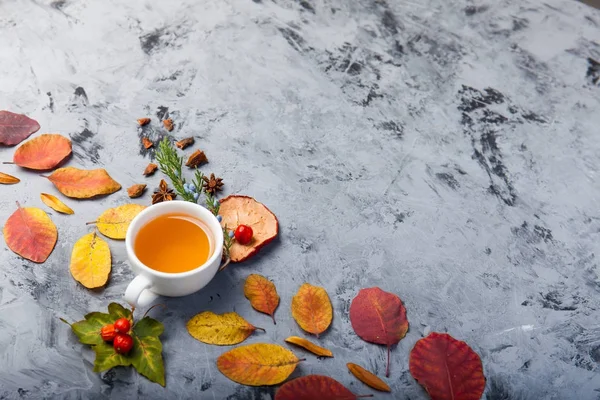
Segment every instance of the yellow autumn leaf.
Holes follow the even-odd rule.
[[[15,184],[20,182],[20,179],[17,178],[11,175],[3,173],[0,172],[0,184]]]
[[[230,379],[240,384],[252,386],[275,385],[284,381],[295,369],[298,363],[303,360],[297,358],[291,351],[277,344],[260,343],[237,347],[221,355],[217,360],[217,366],[220,372]]]
[[[84,236],[77,241],[74,246],[71,257],[70,270],[73,277],[84,286],[91,289],[100,287],[106,284],[111,270],[111,254],[108,244],[94,232]]]
[[[302,329],[317,336],[325,331],[330,326],[333,316],[333,310],[331,302],[327,293],[324,288],[304,283],[292,299],[291,311],[293,317]]]
[[[298,346],[302,347],[309,351],[318,356],[327,357],[334,357],[331,351],[315,344],[306,339],[300,337],[294,336],[289,337],[284,340],[288,343],[294,344]]]
[[[41,193],[40,197],[41,197],[42,202],[51,208],[58,212],[66,214],[74,214],[74,211],[55,196],[45,193]]]
[[[134,217],[147,207],[146,206],[135,204],[126,204],[117,207],[108,209],[101,214],[95,223],[102,234],[113,239],[125,239],[126,233],[129,226]]]
[[[207,311],[196,315],[189,320],[187,324],[187,329],[191,336],[200,341],[205,343],[217,345],[231,345],[241,343],[257,329],[261,329],[253,326],[235,312],[227,313],[220,315]]]

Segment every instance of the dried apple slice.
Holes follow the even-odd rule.
[[[220,207],[219,214],[222,218],[221,226],[226,226],[231,230],[235,230],[238,225],[242,224],[249,225],[253,231],[253,236],[251,242],[246,245],[242,245],[234,241],[230,249],[230,257],[232,262],[241,262],[246,260],[254,255],[265,245],[272,241],[278,235],[278,221],[275,215],[263,204],[251,197],[238,195],[231,195],[222,200]]]

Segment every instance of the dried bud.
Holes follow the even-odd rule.
[[[158,167],[156,164],[150,163],[146,168],[143,173],[145,176],[149,176],[153,175],[156,171]]]
[[[176,142],[175,144],[178,148],[183,150],[184,149],[193,144],[194,144],[194,140],[195,141],[193,137],[189,137]]]
[[[141,196],[144,192],[146,188],[147,184],[136,184],[127,189],[127,192],[130,198],[137,198]]]
[[[154,146],[153,142],[146,137],[143,137],[142,141],[145,148],[146,149],[148,149]]]
[[[174,128],[173,122],[171,118],[163,120],[163,124],[165,128],[169,131],[172,131]]]
[[[139,126],[144,126],[150,123],[151,121],[151,119],[149,118],[141,118],[137,120]]]
[[[195,152],[191,154],[186,163],[186,166],[191,168],[195,168],[203,164],[208,162],[208,160],[204,152],[200,150],[196,150]]]

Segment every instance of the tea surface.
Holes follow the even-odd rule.
[[[196,268],[206,262],[212,253],[211,241],[208,233],[208,228],[199,220],[188,215],[178,214],[166,214],[152,220],[142,227],[138,233],[134,243],[134,251],[140,261],[147,266],[155,270],[168,273],[176,273],[185,272]]]

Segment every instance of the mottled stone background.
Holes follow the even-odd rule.
[[[150,1],[0,0],[0,108],[25,113],[39,120],[43,132],[59,132],[72,138],[75,152],[68,165],[86,168],[105,167],[124,187],[143,182],[156,187],[160,175],[145,180],[141,173],[154,154],[143,150],[135,118],[171,116],[176,123],[175,139],[192,135],[211,160],[204,172],[215,172],[226,180],[226,193],[246,193],[267,204],[280,219],[281,237],[248,263],[230,267],[201,292],[186,298],[165,300],[169,309],[153,311],[167,326],[163,339],[168,388],[154,385],[127,368],[100,374],[92,373],[93,356],[57,318],[80,319],[87,311],[103,309],[111,301],[119,301],[132,275],[127,265],[123,243],[112,241],[113,273],[106,289],[92,292],[75,283],[67,269],[74,241],[92,229],[84,224],[105,209],[128,201],[125,191],[94,201],[67,201],[77,213],[70,217],[51,212],[59,231],[59,242],[46,264],[37,265],[21,259],[2,245],[0,253],[0,398],[122,399],[127,398],[272,399],[276,388],[251,388],[234,384],[217,371],[214,359],[227,349],[201,344],[187,334],[184,323],[198,311],[237,312],[268,333],[253,335],[247,342],[282,342],[288,335],[303,335],[289,314],[291,296],[304,281],[327,288],[335,309],[333,325],[318,342],[334,351],[335,359],[321,360],[308,354],[292,377],[313,373],[329,374],[360,394],[373,393],[347,373],[345,362],[354,361],[382,375],[385,367],[385,348],[363,342],[353,333],[348,318],[349,303],[361,287],[379,286],[402,297],[411,326],[408,334],[393,351],[390,382],[394,393],[374,398],[425,399],[427,395],[408,373],[408,353],[416,341],[429,331],[443,331],[468,342],[482,357],[487,379],[485,399],[600,399],[600,280],[596,255],[600,250],[599,173],[600,163],[600,11],[568,0],[418,0],[192,0]],[[22,177],[19,185],[0,187],[1,223],[15,210],[15,199],[28,206],[42,206],[39,192],[58,193],[46,179],[6,164],[0,170]],[[244,278],[251,273],[264,274],[276,283],[282,298],[275,327],[267,316],[254,312],[241,292]],[[14,148],[2,148],[0,160],[10,161]],[[154,140],[165,133],[157,126],[148,131]],[[149,194],[138,202],[149,204]]]

